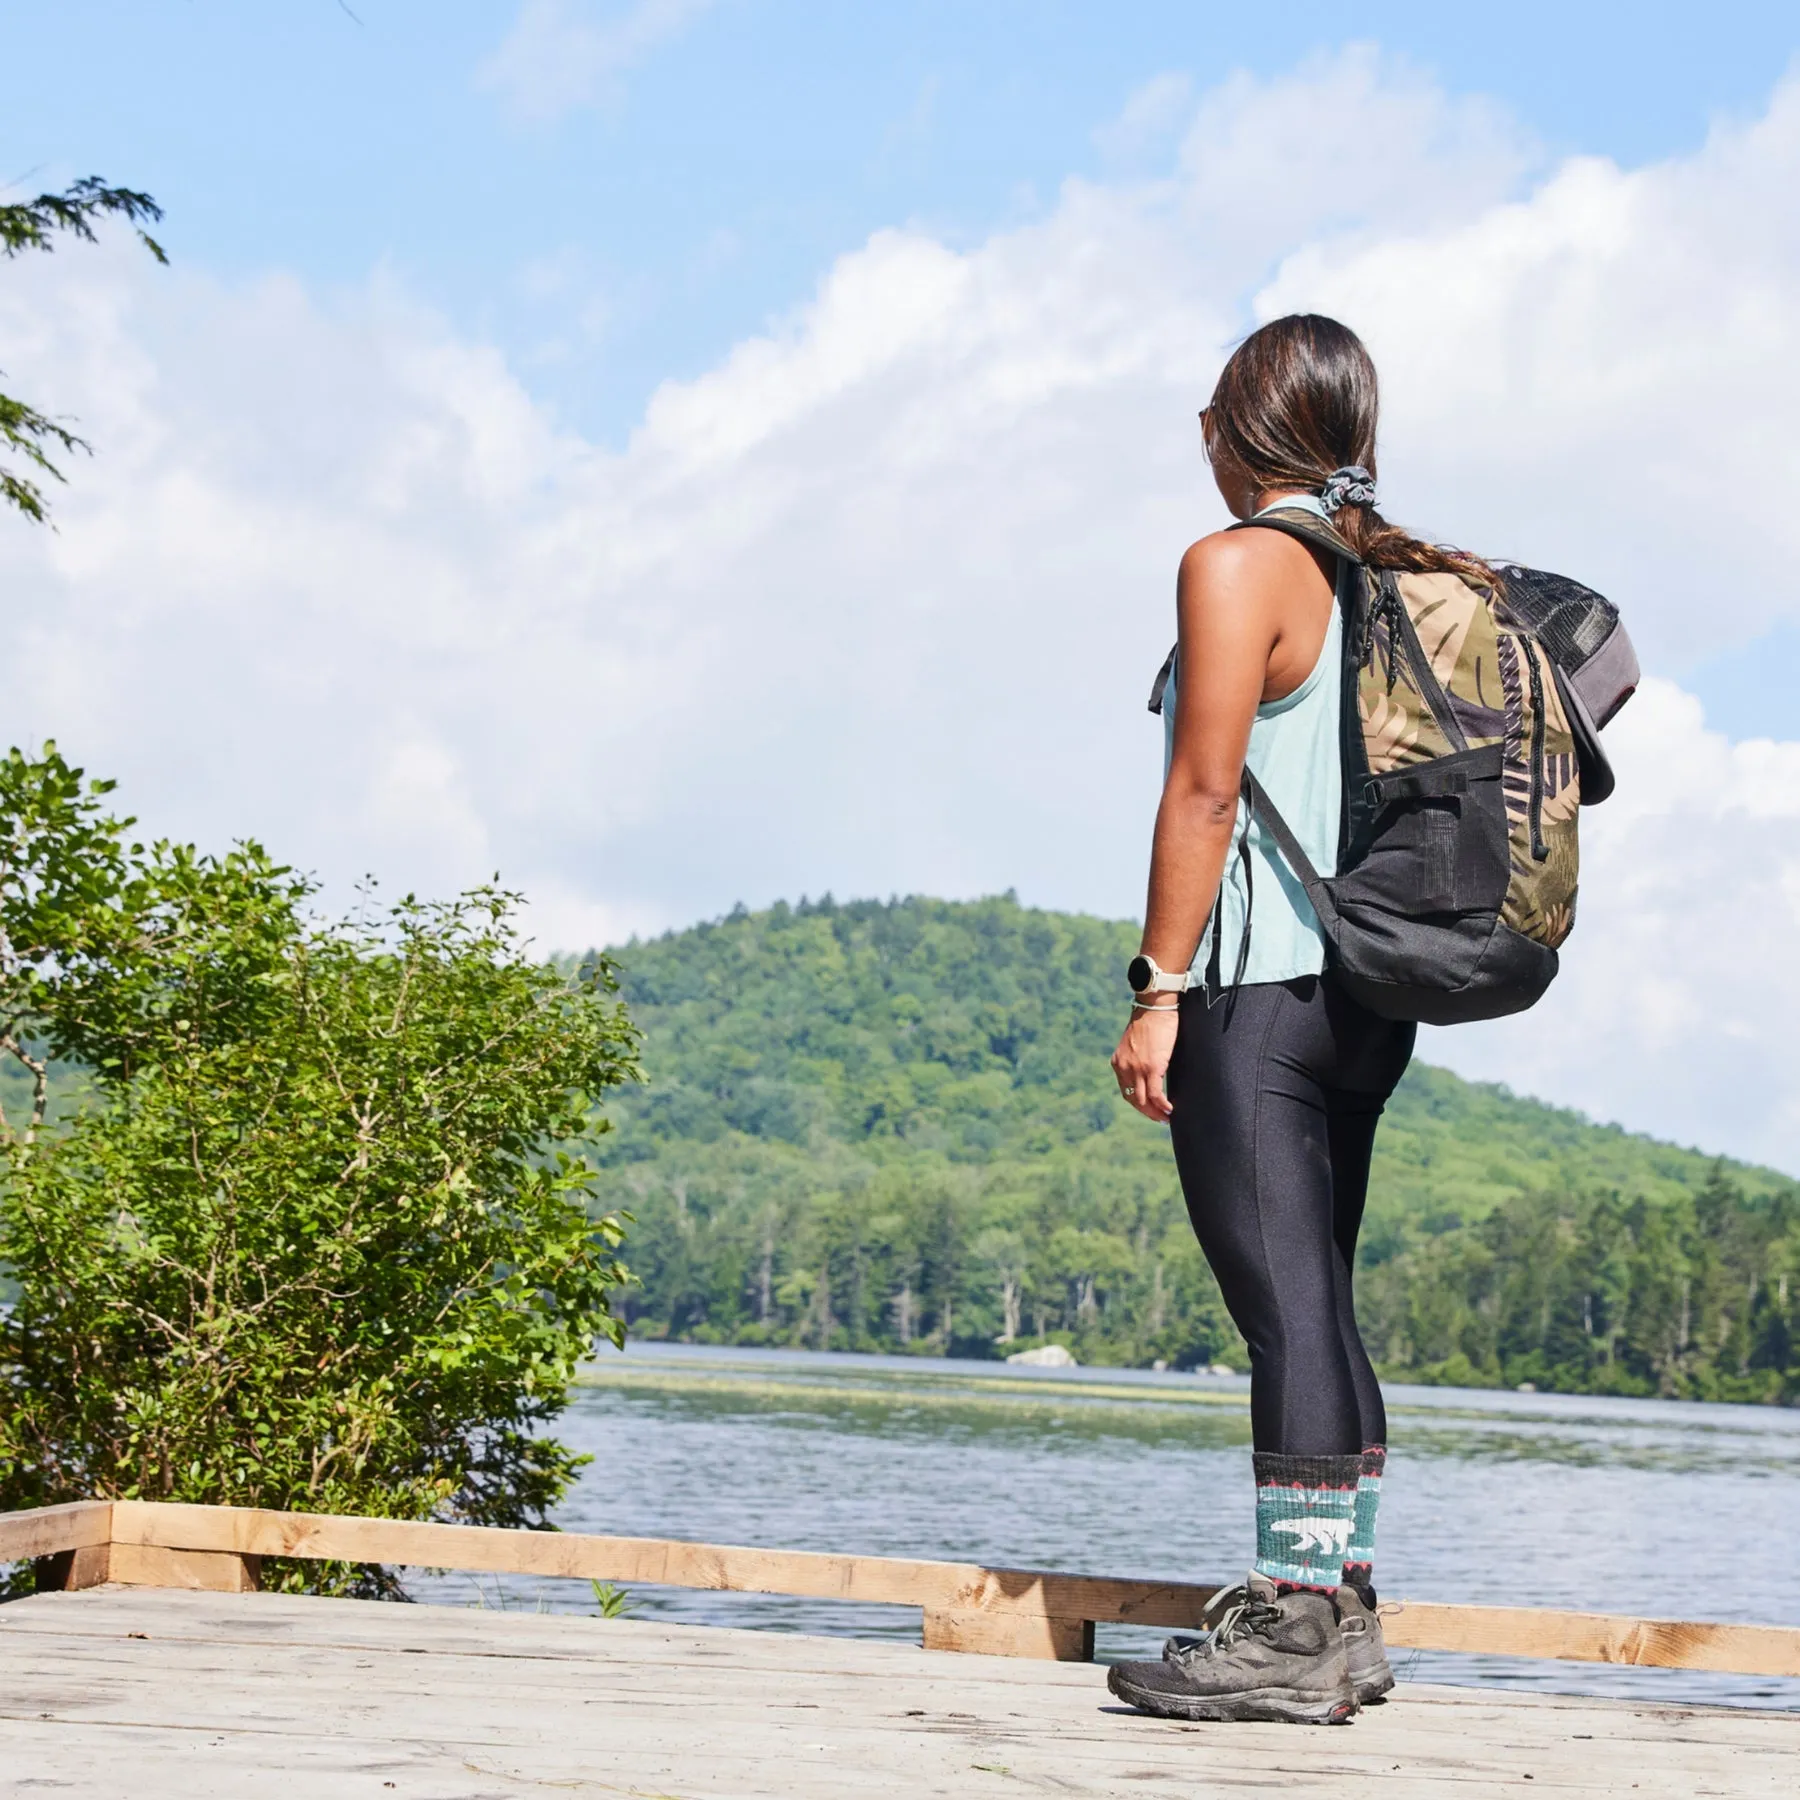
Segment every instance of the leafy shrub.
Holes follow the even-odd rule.
[[[14,754],[0,778],[0,992],[9,1008],[0,1042],[40,1071],[47,1052],[91,1070],[94,1099],[60,1130],[8,1121],[0,1166],[0,1263],[18,1291],[0,1326],[0,1507],[92,1497],[180,1500],[511,1526],[540,1526],[583,1460],[544,1433],[596,1338],[623,1339],[608,1302],[629,1276],[617,1256],[626,1217],[590,1210],[592,1171],[571,1153],[596,1127],[594,1100],[636,1072],[637,1039],[602,959],[572,976],[522,954],[511,894],[485,889],[441,905],[410,899],[335,921],[309,916],[313,887],[250,844],[217,858],[167,844],[136,846],[52,749],[36,764]],[[394,1591],[386,1572],[296,1564],[277,1573],[288,1587]]]

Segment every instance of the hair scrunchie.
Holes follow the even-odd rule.
[[[1347,504],[1373,506],[1376,499],[1375,479],[1369,471],[1359,465],[1338,468],[1326,479],[1320,491],[1320,504],[1328,515]]]

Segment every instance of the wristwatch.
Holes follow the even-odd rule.
[[[1183,992],[1193,985],[1192,971],[1170,972],[1163,971],[1152,956],[1141,954],[1132,959],[1127,968],[1127,983],[1136,994],[1162,992]]]

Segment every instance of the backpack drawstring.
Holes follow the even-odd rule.
[[[1401,617],[1405,607],[1391,573],[1383,571],[1379,576],[1375,596],[1368,606],[1359,654],[1359,668],[1371,668],[1374,659],[1378,627],[1384,620],[1387,626],[1387,690],[1391,695],[1398,680],[1398,647],[1402,637]]]

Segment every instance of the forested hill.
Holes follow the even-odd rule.
[[[1188,1231],[1164,1133],[1119,1102],[1106,1062],[1123,1016],[1122,967],[1137,945],[1134,925],[1024,909],[1010,898],[780,905],[616,950],[626,997],[647,1035],[648,1086],[613,1104],[618,1130],[599,1141],[609,1197],[637,1214],[629,1255],[644,1287],[631,1304],[636,1332],[698,1339],[993,1355],[1051,1335],[1089,1362],[1241,1362],[1242,1352]],[[1426,1378],[1748,1398],[1800,1397],[1800,1191],[1783,1177],[1633,1135],[1421,1065],[1411,1070],[1381,1130],[1358,1290],[1366,1333],[1388,1370]]]

